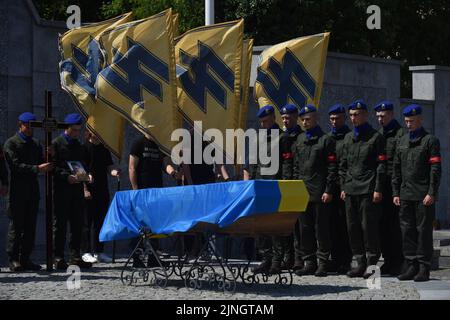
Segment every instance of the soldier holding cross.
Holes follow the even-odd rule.
[[[38,140],[33,137],[33,130],[30,125],[30,121],[35,121],[36,117],[31,113],[27,112],[20,115],[18,119],[19,129],[17,133],[6,141],[4,148],[5,157],[11,173],[11,181],[9,187],[8,214],[10,221],[8,236],[7,252],[9,256],[10,269],[14,272],[27,270],[36,271],[42,268],[38,265],[33,263],[30,259],[34,244],[35,236],[37,214],[39,206],[39,185],[37,177],[39,173],[44,173],[53,169],[51,163],[43,163],[43,152],[42,147]]]

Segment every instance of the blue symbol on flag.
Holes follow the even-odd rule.
[[[163,90],[161,80],[169,84],[169,68],[167,64],[161,60],[140,44],[128,38],[128,50],[124,55],[117,50],[114,50],[114,57],[111,65],[102,70],[100,74],[108,83],[136,104],[143,106],[143,101],[142,90],[144,89],[163,102]],[[122,70],[121,74],[118,70]]]
[[[208,112],[206,109],[207,101],[206,103],[207,91],[225,110],[227,107],[227,91],[218,80],[219,79],[232,91],[234,91],[234,84],[235,80],[234,73],[215,53],[210,47],[198,40],[198,57],[193,56],[180,49],[180,59],[182,64],[186,66],[189,71],[182,73],[179,77],[182,86],[185,92],[204,113]]]
[[[87,54],[77,46],[72,45],[72,58],[62,62],[61,66],[61,70],[69,73],[72,80],[78,85],[86,91],[89,95],[94,96],[96,92],[95,87],[95,83],[99,72],[103,63],[103,56],[101,53],[99,44],[95,39],[91,39],[88,46],[88,54]]]
[[[267,72],[258,68],[258,72],[256,81],[260,83],[267,95],[273,102],[279,110],[288,103],[288,98],[290,98],[297,106],[302,107],[307,103],[307,97],[303,92],[297,83],[293,82],[293,76],[311,99],[315,97],[316,85],[315,81],[295,55],[287,48],[285,54],[282,59],[281,64],[272,57],[269,59],[268,70],[276,81],[276,84]]]

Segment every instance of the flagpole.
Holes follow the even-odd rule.
[[[214,0],[205,0],[205,24],[206,26],[211,25],[215,23],[214,16],[215,16],[214,9],[215,5],[214,4]]]

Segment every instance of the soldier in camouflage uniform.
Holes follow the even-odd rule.
[[[403,240],[403,253],[408,266],[404,273],[400,274],[398,280],[428,281],[430,276],[430,268],[433,251],[433,229],[432,224],[435,217],[435,203],[437,198],[441,175],[441,165],[440,144],[437,138],[425,131],[422,125],[421,106],[413,104],[406,107],[403,112],[409,133],[400,138],[397,145],[397,150],[394,161],[394,177],[392,183],[394,204],[400,207],[400,222]]]
[[[321,277],[327,275],[327,266],[331,250],[330,227],[330,209],[329,205],[332,200],[337,174],[337,163],[334,140],[324,133],[318,124],[316,108],[310,104],[301,109],[299,114],[303,127],[306,131],[298,136],[297,140],[293,147],[294,157],[294,165],[293,174],[294,178],[305,182],[309,195],[309,202],[305,213],[300,215],[299,222],[300,230],[295,230],[296,241],[295,252],[296,256],[300,256],[304,262],[304,268],[294,271],[298,276],[314,274]],[[317,267],[317,257],[320,263]]]
[[[349,242],[346,220],[345,203],[340,197],[340,194],[342,190],[337,178],[335,191],[333,194],[333,199],[330,205],[331,209],[331,213],[330,217],[331,225],[330,229],[332,242],[330,265],[328,271],[340,274],[345,274],[350,270],[352,258],[352,254]],[[337,104],[330,107],[328,112],[331,129],[329,136],[335,141],[337,162],[338,164],[342,156],[343,143],[345,135],[351,131],[346,124],[346,113],[345,106],[341,104]]]
[[[399,208],[393,204],[392,189],[391,184],[393,173],[393,164],[396,147],[398,141],[407,131],[398,122],[394,117],[393,108],[393,103],[389,101],[380,101],[374,108],[378,121],[381,126],[379,131],[384,137],[386,141],[386,155],[387,159],[386,166],[386,171],[387,177],[385,181],[383,198],[382,203],[382,212],[380,224],[380,238],[381,252],[385,263],[381,266],[381,275],[389,274],[395,276],[399,275],[401,271],[403,262],[402,246],[399,216]]]
[[[347,223],[351,248],[357,262],[357,266],[348,272],[346,276],[368,278],[373,274],[367,270],[367,265],[376,265],[380,256],[379,231],[379,224],[381,213],[381,204],[385,179],[386,164],[385,143],[383,136],[368,124],[368,112],[366,104],[362,100],[358,100],[349,105],[349,114],[354,128],[353,132],[348,133],[344,138],[342,154],[339,166],[342,190],[341,197],[345,201],[346,209]]]
[[[298,108],[292,104],[288,104],[282,108],[280,112],[284,126],[284,130],[280,138],[280,143],[282,180],[293,180],[293,157],[292,147],[296,140],[298,135],[303,131],[298,124]],[[275,236],[272,238],[273,244],[273,253],[272,266],[269,273],[279,273],[283,269],[293,269],[295,270],[303,268],[303,263],[299,256],[295,261],[294,256],[294,240],[293,235],[287,237]]]

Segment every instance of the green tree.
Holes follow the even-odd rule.
[[[327,31],[331,31],[330,51],[367,55],[374,57],[398,59],[404,62],[402,69],[403,88],[403,96],[409,96],[410,76],[408,69],[409,65],[433,64],[450,65],[450,2],[445,0],[275,0],[217,0],[215,11],[216,22],[221,22],[244,18],[246,37],[255,38],[255,45],[270,45],[298,37]],[[69,4],[78,4],[82,10],[82,22],[96,21],[112,17],[133,10],[137,19],[144,18],[170,7],[180,14],[180,33],[204,24],[204,0],[112,0],[108,1],[94,0],[63,0],[56,2],[52,0],[34,0],[42,16],[47,19],[65,20],[67,16],[65,10]],[[381,8],[381,30],[369,30],[365,24],[369,15],[366,13],[367,7],[374,4]]]
[[[105,1],[101,0],[60,0],[56,1],[52,0],[33,0],[33,4],[34,3],[40,15],[44,19],[51,20],[64,21],[68,18],[69,14],[66,13],[67,8],[71,5],[78,5],[81,10],[81,18],[83,23],[94,22],[102,20],[103,18],[102,12],[99,10]]]
[[[110,18],[126,12],[133,11],[136,19],[141,19],[158,13],[168,8],[171,8],[180,15],[179,25],[179,29],[180,34],[186,31],[204,24],[204,1],[197,0],[192,1],[182,0],[114,0],[107,3],[102,6],[103,18]]]

